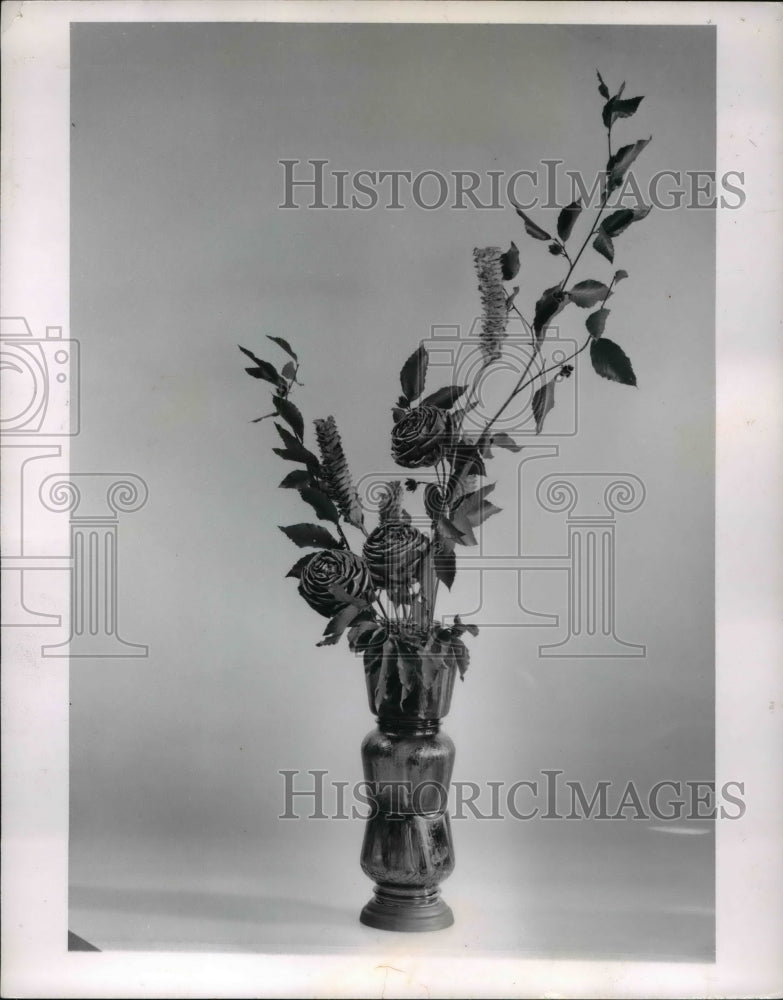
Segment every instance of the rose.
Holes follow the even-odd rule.
[[[389,522],[379,526],[371,532],[366,541],[363,550],[364,559],[369,569],[372,580],[377,587],[395,588],[412,580],[421,561],[429,549],[429,538],[411,525],[397,522]]]
[[[300,576],[299,593],[315,611],[327,617],[332,617],[350,602],[341,593],[357,600],[370,599],[372,594],[372,583],[368,567],[360,557],[351,552],[343,550],[324,550],[316,554],[305,564]]]
[[[392,456],[397,464],[406,468],[415,468],[435,465],[442,456],[451,436],[451,421],[448,413],[438,407],[423,404],[414,409],[407,411],[395,424],[392,430]]]

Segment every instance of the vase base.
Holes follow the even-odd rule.
[[[450,907],[442,900],[438,889],[430,890],[401,890],[396,887],[392,890],[376,886],[374,898],[367,903],[360,914],[360,922],[365,925],[377,929],[401,932],[426,932],[444,929],[454,924],[454,917]]]

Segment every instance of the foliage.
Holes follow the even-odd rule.
[[[334,416],[314,420],[317,453],[305,444],[305,420],[291,396],[298,381],[300,357],[283,337],[267,336],[287,358],[279,367],[243,347],[239,348],[252,362],[248,375],[271,386],[273,410],[253,422],[273,419],[280,442],[272,451],[295,466],[280,482],[281,488],[297,491],[321,523],[302,522],[280,527],[298,547],[316,550],[303,554],[286,575],[297,579],[300,594],[315,611],[329,619],[319,645],[333,645],[346,633],[350,648],[363,658],[376,711],[387,705],[404,705],[415,693],[427,692],[442,671],[457,671],[463,679],[470,660],[463,636],[479,630],[456,617],[449,627],[434,617],[439,584],[451,589],[457,570],[456,547],[477,545],[476,529],[500,509],[488,499],[496,484],[487,481],[487,464],[496,449],[519,451],[522,445],[493,427],[513,398],[531,389],[529,407],[538,434],[556,403],[557,384],[574,374],[574,359],[588,349],[593,370],[604,379],[636,387],[633,365],[622,347],[604,335],[611,311],[605,305],[628,272],[616,269],[608,282],[592,277],[571,280],[588,245],[596,252],[595,263],[615,262],[617,238],[649,214],[650,207],[624,208],[620,195],[610,207],[611,196],[623,186],[628,170],[652,139],[640,139],[612,150],[612,131],[619,121],[633,117],[644,98],[623,98],[624,83],[613,96],[599,72],[597,89],[604,102],[601,115],[609,154],[600,180],[600,203],[591,222],[585,223],[586,207],[577,199],[559,210],[553,225],[544,226],[517,207],[524,235],[543,245],[565,272],[561,279],[530,298],[533,308],[531,323],[516,305],[521,286],[505,287],[520,274],[522,253],[513,239],[508,248],[478,247],[472,252],[482,310],[480,342],[483,369],[501,358],[510,312],[516,312],[530,338],[531,359],[507,399],[478,435],[463,433],[464,416],[477,405],[478,371],[472,385],[445,385],[426,393],[430,357],[422,344],[405,361],[399,374],[400,394],[392,407],[391,455],[403,469],[425,470],[426,479],[405,478],[405,492],[415,494],[421,484],[428,531],[416,526],[404,505],[403,483],[393,480],[383,487],[376,526],[369,531]],[[531,373],[552,322],[561,312],[574,321],[578,309],[588,310],[585,341],[569,358]],[[363,535],[360,546],[351,547],[344,525]],[[587,231],[576,250],[570,242],[580,227]]]

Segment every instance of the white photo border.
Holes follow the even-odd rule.
[[[747,201],[741,211],[717,211],[717,564],[716,568],[717,712],[716,782],[744,779],[747,813],[741,820],[717,824],[717,961],[713,964],[510,960],[407,956],[393,945],[378,955],[247,955],[122,952],[66,952],[68,805],[68,675],[65,660],[44,660],[12,633],[3,635],[3,996],[23,997],[214,997],[266,996],[359,997],[381,995],[386,985],[398,996],[740,997],[783,993],[783,781],[783,684],[781,678],[781,471],[781,339],[783,248],[780,220],[783,162],[781,99],[783,92],[783,6],[771,3],[427,3],[197,2],[103,2],[40,2],[3,4],[2,300],[4,314],[22,310],[36,331],[69,317],[69,28],[72,21],[288,21],[617,24],[715,24],[717,29],[718,172],[743,170]],[[46,595],[55,607],[68,604],[65,591]],[[67,440],[61,451],[62,470],[68,472]],[[402,971],[386,984],[389,966]],[[4,482],[4,495],[17,484]]]

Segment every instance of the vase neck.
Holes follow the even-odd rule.
[[[440,720],[436,718],[427,718],[379,715],[378,720],[378,728],[387,735],[398,736],[428,736],[437,734],[440,729]]]

